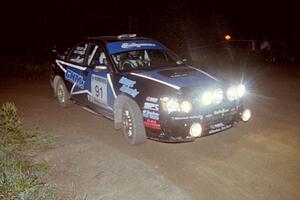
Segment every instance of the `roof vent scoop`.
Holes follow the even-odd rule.
[[[121,34],[123,35],[118,35],[118,39],[130,38],[134,38],[138,35],[136,34]]]

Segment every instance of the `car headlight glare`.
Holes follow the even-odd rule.
[[[237,86],[231,86],[227,91],[226,96],[227,94],[227,99],[231,101],[235,100],[242,97],[245,94],[246,90],[245,86],[242,84],[241,84]]]
[[[241,97],[245,94],[246,90],[245,86],[242,84],[241,84],[237,86],[237,93],[238,97]]]
[[[211,103],[217,104],[221,103],[223,99],[223,93],[222,89],[219,88],[211,91],[205,91],[202,96],[201,99],[201,101],[203,105],[208,105],[213,104]]]
[[[168,113],[177,112],[181,112],[181,111],[186,113],[190,112],[192,108],[192,104],[188,101],[183,101],[182,103],[178,103],[180,102],[175,98],[171,98],[165,97],[161,99],[162,101],[162,106],[163,110],[167,111]]]
[[[207,105],[211,104],[213,101],[214,97],[212,92],[208,91],[207,91],[205,92],[204,92],[201,98],[201,100],[202,104]]]
[[[220,89],[216,89],[213,93],[213,98],[215,103],[218,104],[222,102],[223,98],[223,91]]]
[[[181,111],[186,112],[186,113],[190,112],[192,108],[192,104],[188,101],[183,101],[181,104]]]
[[[236,86],[231,86],[227,91],[226,96],[227,94],[227,99],[230,101],[236,100],[237,98],[237,90]]]
[[[169,112],[173,112],[178,111],[180,110],[180,106],[177,100],[173,99],[169,99],[171,100],[168,100],[166,105],[168,113]]]

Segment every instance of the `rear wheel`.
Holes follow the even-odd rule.
[[[60,105],[60,106],[65,107],[69,105],[70,105],[70,95],[63,81],[62,80],[58,80],[56,90],[56,94],[58,101]]]
[[[122,128],[123,134],[126,140],[129,144],[139,144],[144,143],[146,139],[146,135],[145,130],[143,123],[143,120],[140,109],[134,101],[130,100],[125,103],[122,110]]]

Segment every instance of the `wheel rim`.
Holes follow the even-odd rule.
[[[58,88],[57,89],[57,94],[58,100],[62,103],[66,102],[65,101],[65,92],[62,84],[59,84]]]
[[[127,109],[123,111],[123,130],[124,134],[128,137],[131,137],[133,134],[133,129],[132,118],[129,111]]]

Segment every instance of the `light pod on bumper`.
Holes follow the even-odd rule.
[[[189,132],[190,136],[195,137],[200,137],[202,133],[202,127],[200,123],[193,123],[190,128]]]
[[[245,122],[249,121],[251,117],[251,113],[250,109],[245,109],[241,114],[241,118],[243,122]]]

